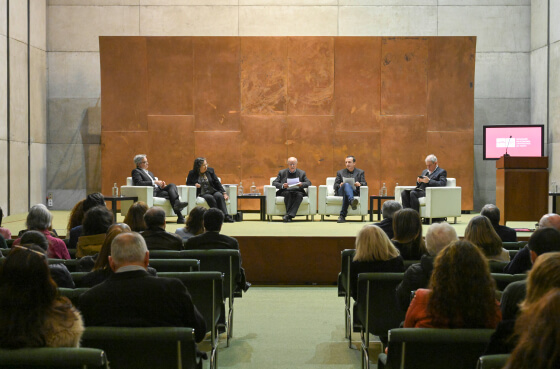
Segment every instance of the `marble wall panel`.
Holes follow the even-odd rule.
[[[98,142],[97,144],[87,144],[83,145],[84,147],[85,160],[86,188],[87,193],[102,192],[102,185],[101,181],[103,174],[101,166],[101,146]],[[103,193],[109,194],[112,191],[107,191]]]
[[[195,86],[197,93],[195,97],[195,126],[197,131],[239,131],[240,99],[240,92],[239,88],[240,80],[239,70],[240,58],[240,43],[238,38],[227,38],[209,37],[207,38],[196,38],[193,43],[194,49],[194,72]]]
[[[0,35],[5,36],[7,35],[7,10],[6,12],[7,6],[7,0],[0,0]]]
[[[0,140],[4,139],[5,141],[7,138],[7,130],[8,126],[7,119],[7,106],[8,102],[7,97],[8,90],[7,79],[7,67],[8,63],[7,58],[7,37],[0,35]]]
[[[335,131],[379,131],[380,95],[381,38],[343,37],[336,37],[335,42]]]
[[[12,1],[14,0],[8,2],[9,8],[9,18],[10,38],[17,40],[23,43],[27,43],[27,16],[28,12],[27,7],[27,1]]]
[[[438,0],[438,6],[457,6],[476,5],[481,6],[502,5],[518,6],[527,5],[525,6],[531,5],[531,0]]]
[[[232,6],[140,6],[140,35],[151,36],[233,36],[238,35],[239,26],[238,15],[238,7]]]
[[[49,98],[95,98],[99,97],[101,92],[100,79],[100,57],[98,52],[48,52],[47,58],[48,66],[48,90]]]
[[[239,5],[243,6],[244,5],[252,5],[250,6],[258,5],[273,6],[278,5],[282,5],[286,6],[290,5],[297,6],[317,6],[334,5],[334,6],[338,5],[338,0],[239,0]]]
[[[228,5],[232,6],[234,5],[238,5],[238,0],[139,0],[141,5],[149,5],[154,6],[163,5],[167,6],[176,5],[191,5],[189,6],[198,5]]]
[[[420,35],[425,36],[434,36],[438,35],[438,13],[437,6],[339,6],[339,13],[338,20],[339,24],[338,31],[338,36],[416,36]]]
[[[43,50],[31,47],[30,60],[30,97],[31,138],[32,142],[39,143],[47,143],[47,68],[47,53]]]
[[[475,145],[482,145],[483,141],[483,126],[487,125],[526,124],[531,124],[531,105],[532,99],[474,99],[474,106],[475,115],[474,122],[474,141]]]
[[[8,189],[9,183],[8,178],[8,141],[4,139],[0,139],[0,207],[2,207],[5,216],[8,215],[7,207],[8,203]]]
[[[46,203],[45,198],[46,200],[47,162],[47,144],[43,143],[32,143],[30,149],[30,155],[31,161],[29,170],[30,182],[30,200],[31,204]]]
[[[27,70],[27,46],[19,41],[9,38],[10,48],[10,53],[9,57],[10,69],[10,82],[9,91],[10,97],[9,101],[10,115],[10,140],[21,142],[27,142],[28,136],[28,100],[27,85],[28,81]]]
[[[140,0],[47,0],[49,6],[58,5],[71,5],[92,6],[111,6],[140,5]]]
[[[336,36],[338,31],[337,27],[338,21],[338,8],[334,6],[239,6],[239,35],[244,36],[259,36],[263,35],[272,36]]]
[[[526,52],[530,50],[530,27],[531,21],[530,6],[438,6],[438,36],[478,36],[477,52]]]
[[[377,6],[416,6],[429,5],[434,6],[438,5],[438,0],[339,0],[339,5],[356,6],[364,5]]]
[[[150,37],[146,39],[147,44],[148,100],[148,115],[192,115],[194,110],[193,103],[193,50],[191,37],[164,38],[164,39]]]
[[[85,157],[86,157],[84,145],[80,144],[48,144],[47,151],[47,168],[50,168],[47,172],[47,188],[52,189],[62,189],[69,190],[86,188],[86,174]]]
[[[535,50],[547,45],[548,31],[548,4],[549,0],[531,0],[531,28],[530,32],[531,38],[531,50]]]
[[[486,204],[495,204],[496,198],[495,190],[496,188],[496,160],[482,160],[483,154],[483,146],[475,144],[474,147],[474,153],[475,157],[474,164],[473,190],[475,194],[473,204],[473,211],[479,211]]]
[[[334,79],[334,39],[330,37],[310,37],[300,38],[290,37],[288,43],[289,70],[288,75],[288,115],[333,115]]]
[[[544,47],[539,49],[532,51],[530,55],[530,60],[531,102],[531,124],[545,124],[547,121],[548,108],[547,103],[548,90],[547,92],[548,67],[548,47]]]
[[[551,16],[550,23],[550,42],[553,43],[560,41],[560,25],[557,17],[560,12],[560,0],[550,0],[550,12]]]
[[[555,182],[560,190],[560,161],[558,159],[560,152],[560,142],[555,142],[550,144],[549,155],[550,160],[549,161],[549,183]]]
[[[549,124],[550,142],[556,143],[560,142],[560,41],[550,45],[550,79],[549,83],[550,87],[549,104]]]
[[[475,87],[475,98],[530,98],[530,57],[529,53],[476,53]]]
[[[288,58],[288,39],[284,37],[280,38],[260,37],[244,37],[240,38],[241,46],[241,82],[240,86],[241,92],[241,115],[285,115],[287,111],[287,80]]]
[[[101,154],[102,183],[101,187],[104,193],[111,193],[110,190],[115,182],[119,187],[126,184],[126,178],[131,176],[131,172],[135,167],[133,160],[135,155],[140,154],[146,154],[151,164],[152,153],[157,156],[156,148],[149,147],[150,138],[147,132],[124,132],[102,132],[101,137],[101,144],[100,148]],[[162,179],[167,178],[165,173],[159,171],[159,168],[150,165],[149,170],[153,172],[155,176],[161,177]]]
[[[428,78],[427,70],[428,66],[428,53],[429,43],[427,38],[383,38],[381,45],[382,49],[381,62],[381,115],[388,115],[400,114],[405,115],[426,115]]]
[[[10,214],[26,213],[29,207],[28,200],[28,177],[29,173],[28,166],[28,144],[25,142],[19,142],[11,140],[10,145],[10,167],[8,177],[9,175],[10,191]]]
[[[429,39],[428,88],[427,108],[428,114],[428,131],[472,131],[474,115],[473,102],[474,96],[476,41],[475,37],[463,38],[437,38]]]
[[[100,142],[101,122],[101,108],[99,99],[74,99],[63,98],[59,99],[48,99],[48,143],[53,144],[61,144],[65,143],[80,144],[92,144]]]
[[[46,1],[30,1],[30,41],[30,45],[41,50],[46,51],[47,49],[46,41],[47,33],[46,19],[47,15],[46,10],[47,8]]]
[[[47,46],[49,51],[66,51],[71,52],[86,51],[95,52],[99,51],[99,36],[138,36],[140,27],[139,20],[139,6],[58,6],[50,5],[47,10],[48,23]]]
[[[206,157],[209,166],[215,169],[216,174],[220,177],[223,184],[239,183],[240,181],[242,150],[239,150],[241,142],[241,132],[194,132],[195,142],[195,155],[185,163],[185,174],[188,174],[188,170],[192,170],[194,157]]]
[[[147,126],[147,88],[148,84],[147,69],[146,40],[142,37],[135,38],[117,37],[101,37],[100,41],[101,85],[103,131],[117,130],[122,131],[147,131]]]

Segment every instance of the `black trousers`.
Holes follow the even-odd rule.
[[[176,204],[177,206],[179,202],[179,197],[176,185],[172,183],[169,184],[167,184],[167,186],[162,189],[159,188],[154,191],[154,196],[159,197],[165,198],[169,199],[171,204],[174,209]],[[181,218],[184,216],[179,212],[175,211],[175,208],[174,211],[179,218]]]
[[[283,196],[286,209],[286,214],[292,218],[296,216],[297,212],[305,194],[305,192],[297,190],[285,190],[278,194],[278,196]]]
[[[403,208],[411,208],[419,212],[419,198],[425,197],[425,191],[420,189],[415,189],[411,190],[405,190],[401,193],[401,197],[402,203]]]
[[[216,208],[220,209],[227,217],[228,213],[226,203],[226,202],[222,193],[218,191],[217,191],[212,194],[208,193],[200,196],[204,198],[208,204],[210,208]]]

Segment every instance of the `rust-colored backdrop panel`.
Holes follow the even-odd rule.
[[[102,117],[102,191],[108,195],[114,182],[122,186],[134,166],[132,161],[134,154],[143,153],[149,155],[151,171],[168,182],[183,184],[196,156],[205,156],[225,184],[242,182],[246,190],[254,182],[260,190],[285,166],[288,156],[295,156],[313,184],[320,185],[343,168],[346,155],[356,155],[358,167],[365,170],[371,194],[377,194],[383,182],[391,195],[395,184],[412,185],[424,166],[424,157],[434,152],[441,165],[463,190],[462,209],[473,209],[473,168],[474,82],[476,37],[100,37]],[[253,202],[239,204],[245,209],[258,206]]]

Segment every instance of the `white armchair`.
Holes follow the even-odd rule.
[[[153,196],[153,187],[149,186],[134,186],[132,182],[132,177],[127,177],[127,186],[121,186],[121,192],[122,196],[134,196],[138,197],[138,201],[142,201],[146,203],[149,208],[156,206],[162,207],[165,211],[167,216],[175,216],[171,203],[168,199]],[[177,186],[177,190],[181,201],[187,201],[187,190],[186,186]],[[121,215],[125,216],[133,202],[131,201],[121,201]],[[187,213],[187,208],[184,208],[181,213],[185,216]]]
[[[264,193],[266,201],[266,213],[269,221],[271,221],[273,216],[283,216],[286,214],[286,210],[283,196],[276,196],[276,187],[271,184],[277,177],[270,177],[270,185],[264,186]],[[308,196],[304,196],[303,200],[299,207],[298,211],[296,215],[301,216],[305,215],[307,220],[311,217],[314,221],[314,215],[317,214],[317,186],[309,186],[306,190]]]
[[[461,217],[461,187],[456,187],[456,178],[447,178],[447,183],[445,187],[426,187],[426,196],[419,199],[420,209],[420,217],[429,219],[429,223],[432,224],[432,218],[454,217],[454,223],[457,223],[457,217]],[[395,189],[395,200],[402,204],[401,192],[407,189],[414,189],[416,186],[397,186]]]
[[[319,185],[318,210],[318,214],[321,215],[321,220],[324,220],[324,215],[339,215],[342,207],[343,197],[339,196],[334,193],[334,187],[335,177],[327,177],[326,181],[326,185]],[[350,206],[348,209],[348,215],[360,215],[362,223],[364,221],[364,217],[368,214],[368,207],[369,191],[368,186],[360,186],[360,194],[358,198],[359,203],[356,210],[353,210]]]
[[[226,206],[229,215],[234,216],[237,214],[237,184],[227,184],[223,186],[227,193],[229,198],[226,202]],[[209,206],[204,198],[196,195],[196,186],[185,186],[187,190],[188,212],[190,212],[194,207],[199,206],[209,208]],[[217,177],[220,181],[221,184],[221,178]]]

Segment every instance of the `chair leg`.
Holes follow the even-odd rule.
[[[324,215],[321,215],[321,221],[324,221]]]
[[[454,217],[454,224],[457,224],[457,217]]]
[[[364,222],[364,217],[362,214],[361,218],[361,222]]]
[[[310,216],[306,215],[306,221],[309,221],[309,217]]]

